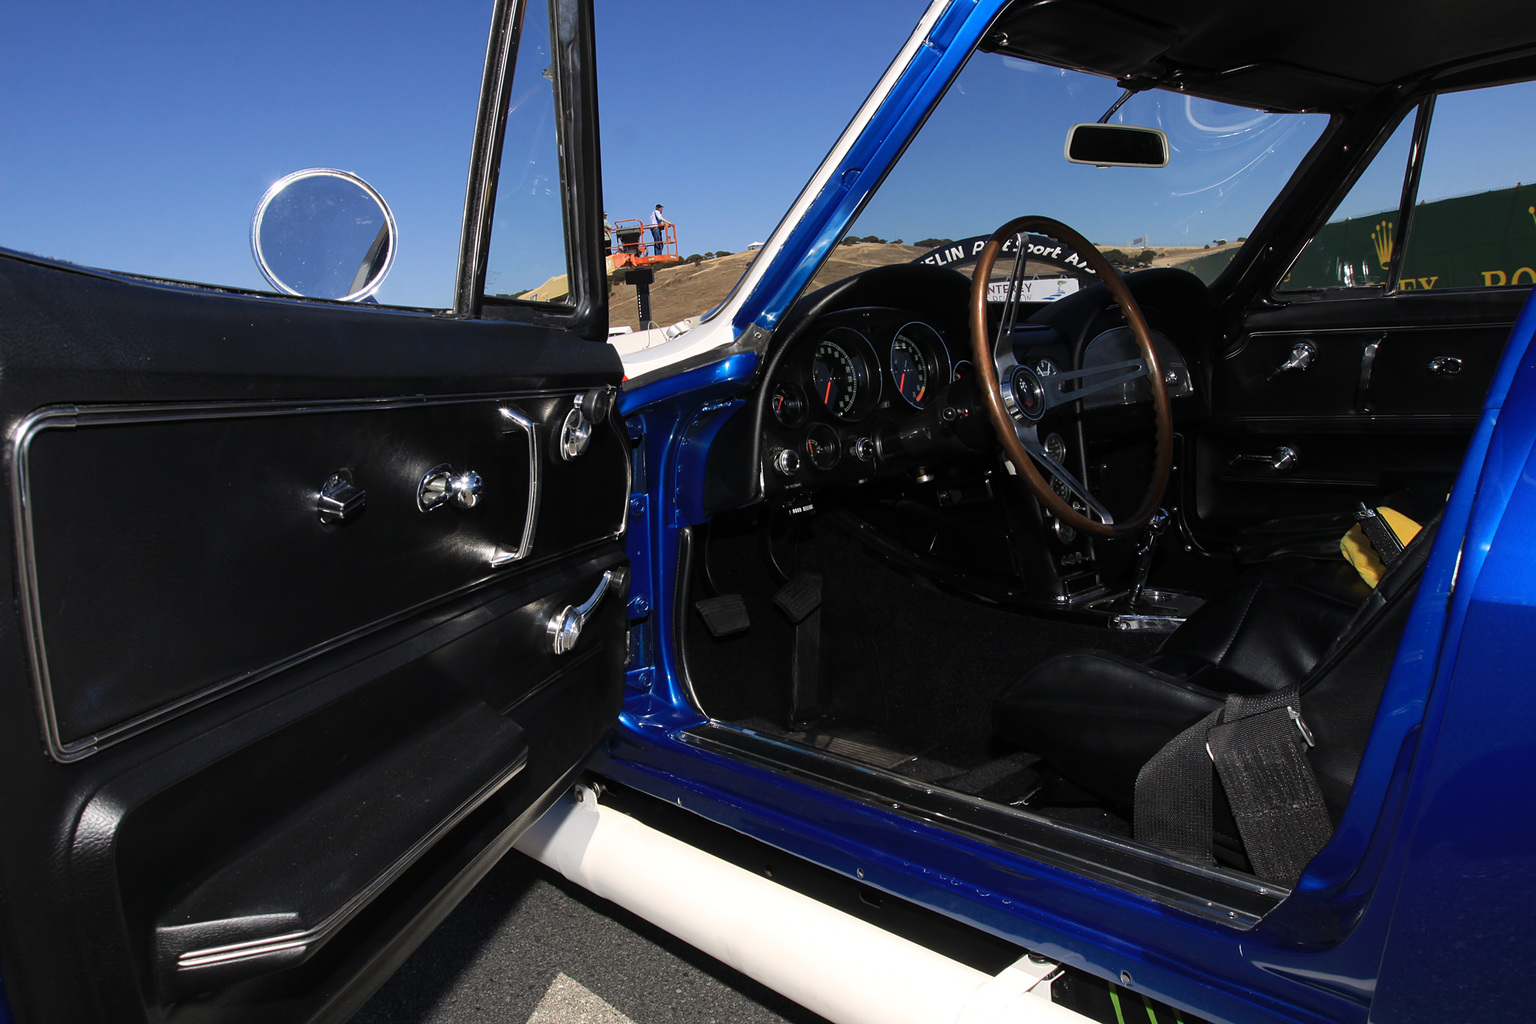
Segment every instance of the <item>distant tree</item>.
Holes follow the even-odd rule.
[[[1236,240],[1239,244],[1244,243],[1248,240],[1246,236],[1239,236]]]
[[[863,239],[851,236],[847,236],[841,241],[840,245],[850,245],[859,243],[863,241]]]
[[[885,240],[875,235],[870,235],[863,238],[860,240],[866,243],[886,244]]]
[[[895,244],[899,245],[904,244],[902,239],[898,238],[893,240],[891,244]]]
[[[953,241],[947,238],[926,238],[916,242],[915,246],[919,248],[937,248],[952,245]]]
[[[1208,243],[1204,245],[1203,244],[1202,249],[1207,249],[1207,250],[1211,247]]]
[[[686,257],[685,262],[691,264],[702,262],[705,257],[700,254],[693,254]]]
[[[1127,254],[1118,249],[1104,250],[1102,254],[1108,262],[1117,267],[1129,267],[1133,266],[1134,262]]]
[[[1136,259],[1136,265],[1144,267],[1150,266],[1158,254],[1152,248],[1144,248]]]

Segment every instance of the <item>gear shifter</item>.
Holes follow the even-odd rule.
[[[1125,607],[1129,610],[1135,610],[1140,604],[1149,574],[1154,553],[1160,538],[1166,532],[1170,518],[1167,509],[1159,508],[1151,516],[1138,543],[1137,552],[1138,557],[1134,569],[1131,584],[1126,598]]]

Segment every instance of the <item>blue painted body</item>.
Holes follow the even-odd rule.
[[[1109,978],[1129,972],[1135,989],[1217,1021],[1441,1021],[1477,1015],[1526,1019],[1535,993],[1525,970],[1536,890],[1531,820],[1536,773],[1536,697],[1530,687],[1536,645],[1536,420],[1536,305],[1528,303],[1513,333],[1446,511],[1342,823],[1288,899],[1249,932],[1214,923],[807,784],[683,743],[678,732],[702,722],[683,692],[673,643],[680,530],[703,521],[704,453],[733,401],[745,393],[757,363],[741,356],[631,391],[623,404],[633,429],[643,434],[648,477],[629,536],[636,586],[649,608],[652,661],[635,669],[621,721],[600,772],[792,853],[1016,942]],[[734,327],[774,327],[961,65],[1000,5],[989,0],[952,4],[852,149],[833,185],[818,197],[736,317]]]

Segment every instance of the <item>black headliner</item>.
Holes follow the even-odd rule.
[[[1529,0],[1363,0],[1300,0],[1262,5],[1218,0],[1021,0],[1005,11],[988,37],[985,48],[1139,82],[1167,84],[1198,95],[1251,106],[1287,110],[1346,110],[1387,85],[1415,82],[1461,70],[1477,72],[1464,82],[1536,73],[1536,3]]]

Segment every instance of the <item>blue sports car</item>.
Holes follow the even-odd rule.
[[[293,9],[325,47],[256,12],[157,32],[144,15],[29,13],[9,36],[18,112],[46,98],[59,112],[7,128],[7,192],[30,197],[0,218],[0,414],[5,424],[11,602],[0,632],[0,1021],[343,1021],[501,858],[517,848],[837,1022],[1038,1021],[1407,1022],[1526,1019],[1532,1008],[1536,719],[1536,351],[1536,8],[1482,0],[1376,8],[1302,3],[1268,11],[1188,0],[934,0],[770,238],[717,306],[609,338],[610,284],[663,294],[666,252],[617,268],[601,190],[594,11],[580,0],[496,0],[491,11],[389,14],[403,66],[380,73],[386,38],[336,12]],[[207,166],[156,158],[179,126],[196,131]],[[184,223],[124,228],[117,215],[136,208],[187,211]],[[259,162],[228,156],[260,121],[277,124]],[[355,96],[366,85],[371,107],[418,117],[381,134]],[[270,77],[224,67],[242,47]],[[340,168],[356,153],[380,161],[380,175]]]

